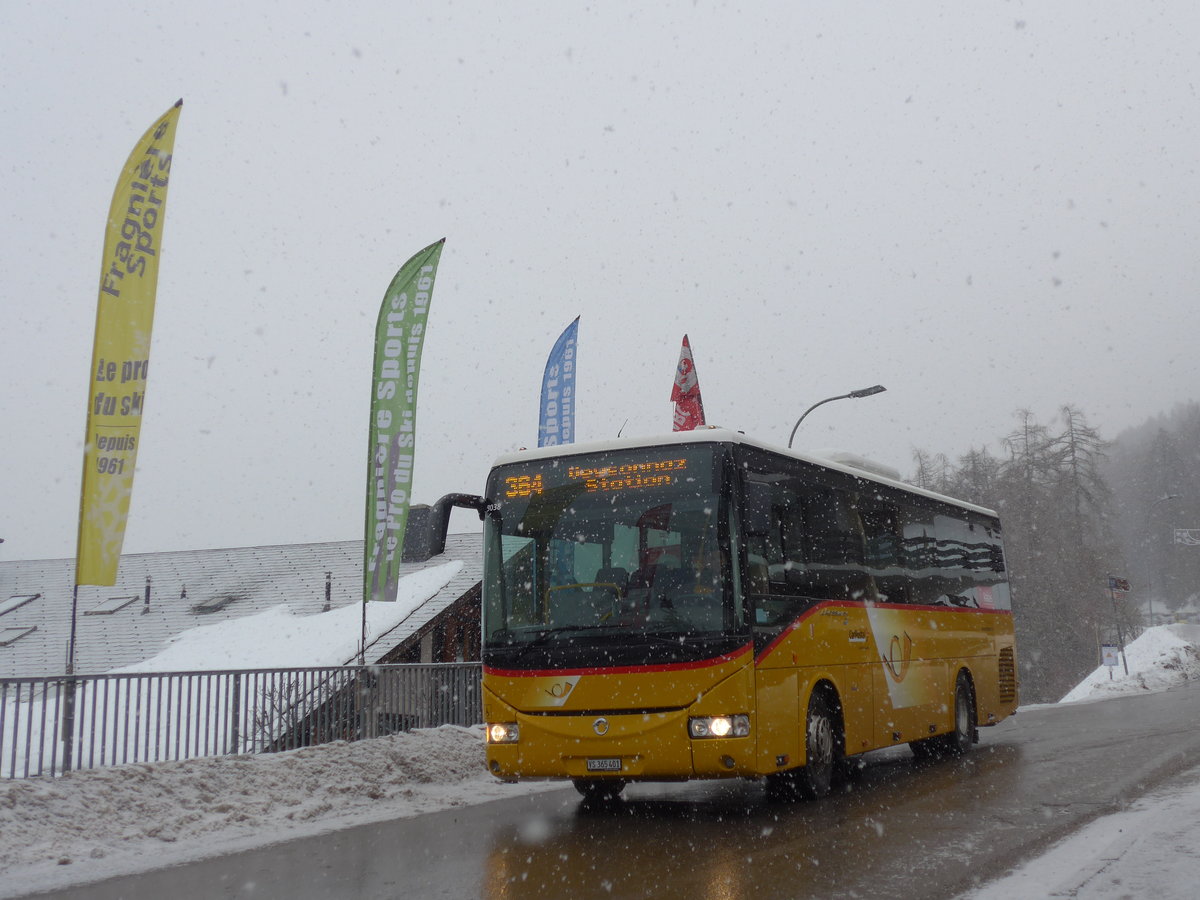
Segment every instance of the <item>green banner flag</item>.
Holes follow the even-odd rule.
[[[364,554],[364,601],[395,601],[410,499],[415,443],[415,423],[421,354],[436,272],[445,238],[416,253],[401,267],[385,293],[377,323],[372,386]]]

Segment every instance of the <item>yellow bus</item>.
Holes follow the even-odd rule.
[[[829,459],[776,448],[731,431],[708,428],[641,442],[627,440],[520,451],[499,458],[489,476],[485,522],[482,628],[483,700],[489,771],[502,780],[569,778],[585,798],[614,798],[628,782],[762,776],[773,794],[821,797],[853,756],[906,742],[918,756],[964,753],[978,739],[977,728],[1001,722],[1018,706],[1013,624],[998,516],[993,511],[910,486],[867,461]]]

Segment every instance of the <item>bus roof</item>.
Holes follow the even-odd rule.
[[[826,456],[777,446],[749,437],[743,433],[715,426],[706,426],[694,430],[639,437],[621,438],[520,450],[502,454],[494,461],[494,467],[531,461],[641,447],[664,446],[675,444],[706,443],[743,444],[872,481],[995,518],[999,517],[994,510],[908,484],[898,479],[889,477],[871,469],[845,463]]]

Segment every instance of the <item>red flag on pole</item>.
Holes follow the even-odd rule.
[[[685,333],[677,368],[671,398],[675,405],[673,421],[673,431],[683,431],[692,430],[705,424],[705,419],[697,375],[688,338]]]

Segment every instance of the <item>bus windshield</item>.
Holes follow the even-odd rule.
[[[492,473],[488,488],[491,511],[485,526],[484,635],[485,657],[495,664],[525,668],[542,664],[623,664],[694,659],[720,652],[731,633],[746,632],[730,580],[729,510],[718,489],[721,458],[710,445],[689,444],[561,457],[499,467]]]

